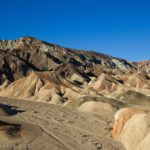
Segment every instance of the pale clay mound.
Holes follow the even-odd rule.
[[[4,98],[1,98],[0,102],[4,104],[11,105],[18,107],[17,109],[23,109],[24,111],[13,116],[0,118],[0,139],[1,137],[0,144],[4,147],[9,145],[7,144],[13,144],[17,149],[21,150],[25,143],[27,147],[26,149],[42,150],[40,149],[49,150],[51,149],[54,150],[101,150],[99,149],[106,150],[124,150],[123,146],[117,142],[113,141],[110,136],[112,126],[111,128],[109,117],[102,115],[95,116],[89,113],[83,113],[59,106],[48,104],[32,102],[22,100],[22,101],[12,100]]]
[[[99,96],[104,95],[104,96],[116,99],[122,100],[121,94],[122,95],[128,91],[138,92],[143,94],[149,96],[150,90],[150,80],[146,80],[145,76],[140,74],[136,74],[117,76],[112,76],[104,74],[101,74],[98,78],[94,78],[88,83],[86,82],[82,83],[83,82],[82,77],[76,74],[74,74],[69,78],[65,79],[63,78],[58,74],[54,72],[34,72],[28,76],[15,81],[15,82],[6,86],[2,86],[0,90],[0,96],[13,98],[18,99],[22,99],[39,101],[49,103],[55,104],[66,105],[69,101],[73,101],[76,100],[85,95],[92,96]],[[77,82],[81,83],[82,85],[78,85]],[[150,101],[146,102],[149,103]]]
[[[149,149],[150,139],[150,111],[143,110],[139,109],[131,108],[123,108],[116,113],[115,117],[115,121],[112,133],[112,137],[123,144],[127,150],[147,150]]]
[[[53,104],[62,104],[64,101],[65,97],[69,99],[74,99],[78,97],[79,96],[78,91],[81,89],[69,81],[64,79],[62,79],[59,75],[59,78],[55,78],[58,76],[51,76],[54,74],[51,74],[47,72],[44,73],[33,73],[27,77],[21,79],[9,85],[7,88],[1,89],[0,94],[0,96],[13,98],[20,99],[34,100],[36,101],[49,102]],[[63,93],[62,94],[62,95],[59,94]]]
[[[90,102],[86,102],[81,105],[79,109],[80,111],[94,113],[112,113],[114,111],[112,105],[108,104],[109,103],[104,103],[100,102],[88,101]]]
[[[96,80],[95,78],[93,82],[90,82],[89,86],[96,90],[98,92],[107,96],[112,95],[114,96],[114,93],[127,92],[125,91],[131,90],[139,92],[148,96],[150,95],[150,80],[147,79],[144,75],[145,74],[139,73],[132,73],[134,74],[120,75],[113,76],[106,74],[101,74]]]

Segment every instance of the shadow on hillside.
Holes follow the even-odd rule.
[[[0,103],[0,109],[6,113],[10,116],[17,115],[15,114],[21,113],[26,111],[23,110],[18,110],[16,106],[12,106],[3,104]]]

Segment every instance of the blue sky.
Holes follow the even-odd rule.
[[[0,0],[0,39],[15,39],[27,35],[35,37],[52,43],[56,43],[63,46],[72,48],[88,50],[93,50],[112,55],[117,57],[121,57],[127,59],[131,61],[137,61],[141,60],[150,59],[150,2],[145,0]]]

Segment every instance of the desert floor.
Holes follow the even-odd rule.
[[[22,149],[26,150],[30,149],[35,150],[117,150],[124,149],[122,145],[112,140],[111,136],[111,132],[113,123],[111,115],[97,114],[85,113],[74,110],[70,108],[65,108],[60,106],[49,104],[44,103],[21,100],[14,100],[0,97],[0,149]]]

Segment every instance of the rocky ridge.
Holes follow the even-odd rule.
[[[75,49],[64,48],[54,44],[50,44],[36,39],[31,37],[24,37],[17,40],[0,41],[0,56],[1,64],[0,68],[1,76],[1,83],[3,83],[5,79],[7,79],[11,82],[15,80],[20,78],[20,77],[28,75],[30,71],[43,71],[60,70],[61,68],[61,74],[64,74],[65,77],[71,74],[71,69],[73,69],[81,74],[88,76],[90,75],[93,76],[97,76],[101,74],[101,72],[110,72],[115,74],[119,72],[122,73],[135,71],[135,67],[131,64],[125,60],[116,58],[106,55],[90,51],[74,50]],[[62,68],[64,68],[64,72],[63,70]],[[69,67],[69,71],[67,71],[68,69]]]

